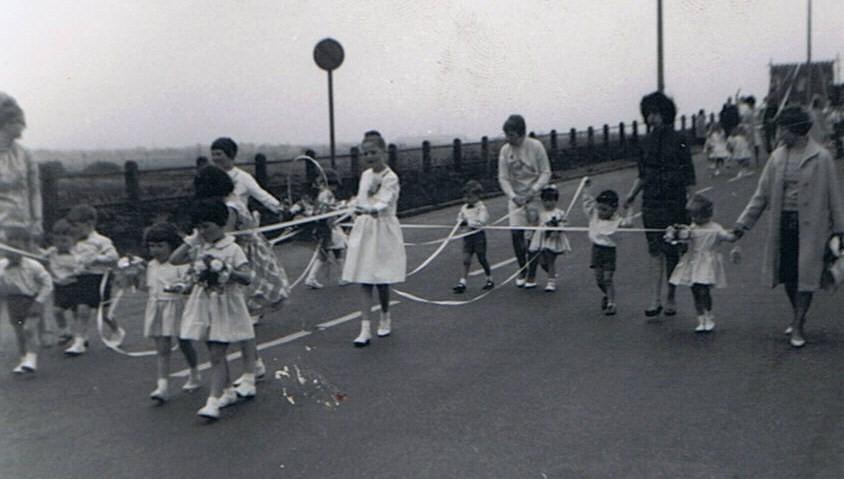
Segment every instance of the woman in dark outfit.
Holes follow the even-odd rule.
[[[673,129],[677,109],[672,100],[658,91],[644,97],[640,104],[641,114],[652,131],[642,140],[642,154],[638,161],[639,174],[625,202],[627,208],[642,191],[642,217],[645,228],[662,229],[677,223],[688,224],[686,205],[690,187],[695,184],[695,174],[689,147],[685,139]],[[649,257],[648,280],[652,286],[650,306],[644,311],[647,317],[656,316],[663,312],[661,296],[663,283],[667,284],[667,295],[664,313],[668,316],[676,314],[675,295],[676,287],[667,282],[680,257],[679,246],[669,244],[663,240],[663,232],[646,232]]]

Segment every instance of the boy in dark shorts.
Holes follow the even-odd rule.
[[[453,288],[453,292],[457,294],[465,292],[466,288],[466,280],[471,266],[472,256],[476,255],[486,275],[486,282],[482,289],[488,290],[494,287],[489,264],[486,257],[486,236],[482,228],[489,222],[489,215],[486,207],[480,198],[483,188],[481,184],[474,180],[469,180],[464,187],[464,199],[465,203],[458,214],[458,221],[462,227],[469,231],[478,231],[463,238],[463,273],[457,284]]]
[[[75,314],[76,307],[75,302],[77,277],[81,270],[81,265],[71,251],[75,243],[75,238],[71,227],[68,221],[64,219],[60,219],[53,224],[51,231],[51,238],[52,246],[47,249],[48,268],[53,280],[54,288],[54,318],[59,329],[58,333],[58,344],[66,344],[73,339],[67,319],[67,313]]]
[[[598,286],[604,294],[602,301],[602,309],[605,315],[616,315],[615,291],[613,278],[616,267],[616,242],[615,233],[624,221],[618,210],[619,199],[617,193],[612,190],[602,191],[596,199],[591,192],[591,181],[588,177],[584,182],[583,199],[584,212],[589,219],[589,227],[588,236],[592,244],[590,267],[594,270],[596,282]]]
[[[77,277],[75,289],[76,293],[75,297],[76,315],[74,322],[73,343],[64,353],[71,356],[77,356],[85,353],[87,349],[87,329],[92,310],[96,310],[101,302],[108,301],[110,294],[108,283],[101,295],[101,285],[103,278],[118,261],[118,254],[111,240],[96,231],[97,211],[89,205],[77,205],[71,209],[66,218],[75,234],[76,240],[71,252],[81,264],[81,270]],[[126,332],[119,327],[113,318],[103,317],[104,321],[112,331],[109,341],[116,345],[121,344]]]

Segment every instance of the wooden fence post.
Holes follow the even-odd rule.
[[[140,198],[139,171],[137,162],[129,160],[124,163],[124,178],[127,201],[134,207],[138,206]]]
[[[357,179],[360,175],[359,148],[358,147],[352,147],[350,150],[350,167],[354,180],[357,181]]]
[[[638,143],[639,137],[638,126],[638,122],[639,121],[635,120],[632,123],[632,136],[631,141],[634,143]]]
[[[685,132],[686,131],[686,127],[687,119],[685,115],[681,115],[681,132]]]
[[[483,164],[487,174],[491,178],[494,170],[491,163],[490,158],[489,145],[489,141],[487,136],[483,136],[481,139],[481,160]]]
[[[254,159],[255,163],[255,178],[257,183],[262,187],[266,189],[268,184],[267,160],[265,155],[259,153],[255,155]]]
[[[429,141],[425,140],[422,144],[422,165],[423,173],[428,174],[430,173],[432,168],[431,153],[431,145]]]
[[[569,143],[571,148],[573,148],[577,146],[577,131],[575,128],[571,128],[569,132]]]
[[[609,144],[609,140],[610,130],[608,125],[604,123],[603,128],[603,146],[608,148]]]
[[[389,166],[394,172],[398,173],[398,157],[397,146],[392,143],[388,145],[388,162]]]
[[[697,115],[692,115],[691,118],[691,126],[692,132],[696,133],[697,129]]]
[[[619,142],[621,146],[625,146],[626,142],[625,126],[624,122],[620,122],[619,125]]]
[[[552,168],[553,168],[553,163],[557,161],[559,156],[559,152],[557,131],[553,128],[550,133],[550,148]]]
[[[58,162],[53,161],[39,165],[39,175],[41,184],[43,229],[45,233],[51,229],[53,223],[59,218],[58,209],[59,202],[58,193],[58,175],[61,164]]]
[[[454,169],[457,171],[462,171],[462,143],[459,138],[455,138],[453,142],[453,153],[452,151]]]

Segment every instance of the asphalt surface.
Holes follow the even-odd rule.
[[[57,346],[41,352],[38,374],[19,378],[9,373],[17,361],[8,325],[2,327],[0,389],[0,478],[190,478],[257,477],[322,478],[721,478],[844,478],[844,330],[842,293],[817,295],[808,319],[807,347],[793,350],[782,333],[791,313],[784,292],[760,284],[762,241],[768,224],[764,221],[743,239],[744,262],[727,266],[729,288],[713,291],[717,331],[703,335],[691,332],[696,324],[690,290],[679,290],[679,315],[646,322],[645,241],[642,234],[627,233],[620,245],[617,283],[619,315],[607,318],[600,313],[600,295],[589,269],[589,245],[584,233],[569,234],[574,254],[558,259],[558,291],[552,294],[507,285],[469,306],[433,306],[393,297],[394,334],[362,350],[351,347],[359,324],[347,318],[358,309],[357,287],[297,288],[287,305],[257,328],[259,344],[304,331],[310,334],[262,350],[269,372],[256,397],[225,410],[220,421],[209,423],[194,415],[207,396],[207,387],[191,395],[179,393],[161,407],[146,398],[155,385],[155,359],[121,357],[95,341],[88,355],[66,359]],[[458,242],[400,288],[430,299],[456,299],[450,291],[461,267]],[[699,188],[714,186],[707,194],[716,204],[715,220],[729,228],[755,187],[756,176],[728,183],[725,177],[709,179],[698,160]],[[141,337],[143,297],[131,294],[120,307],[121,320],[128,326],[127,350],[149,349],[152,345]],[[625,194],[633,181],[634,170],[629,169],[596,176],[594,189],[613,188]],[[290,275],[298,276],[310,254],[305,244],[278,247]],[[488,232],[491,264],[512,256],[507,232]],[[401,220],[405,223],[452,224],[457,207]],[[418,241],[441,237],[446,231],[406,230],[406,240]],[[417,266],[435,247],[408,248],[409,267]],[[561,183],[561,205],[567,205],[578,181]],[[486,201],[494,218],[506,212],[502,197]],[[473,276],[465,298],[478,294],[483,277]],[[494,271],[498,281],[515,271],[512,263]],[[569,224],[585,225],[579,202]],[[174,353],[174,372],[184,368],[184,361]],[[170,386],[178,391],[184,379],[175,377]],[[241,363],[235,360],[232,374],[239,375]],[[307,384],[296,382],[296,366]],[[274,373],[286,367],[292,377]]]

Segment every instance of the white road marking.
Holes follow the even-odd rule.
[[[313,334],[311,331],[299,331],[280,338],[262,343],[257,346],[257,350],[261,351],[269,348],[288,343]],[[318,324],[316,327],[322,330],[344,323],[357,318],[361,316],[360,310],[340,317],[335,319]],[[173,377],[186,377],[190,374],[190,369],[184,369],[171,374]],[[227,360],[231,361],[239,358],[243,355],[238,351],[227,355]],[[203,371],[210,369],[210,362],[206,362],[198,365],[198,370]],[[377,305],[372,307],[372,312],[380,310],[380,306]],[[400,301],[394,300],[389,303],[393,306],[400,303]]]
[[[512,258],[490,265],[490,270],[494,270],[499,268],[510,264],[516,261],[516,257],[512,257]],[[469,273],[469,276],[476,276],[484,273],[483,269],[477,269]]]

